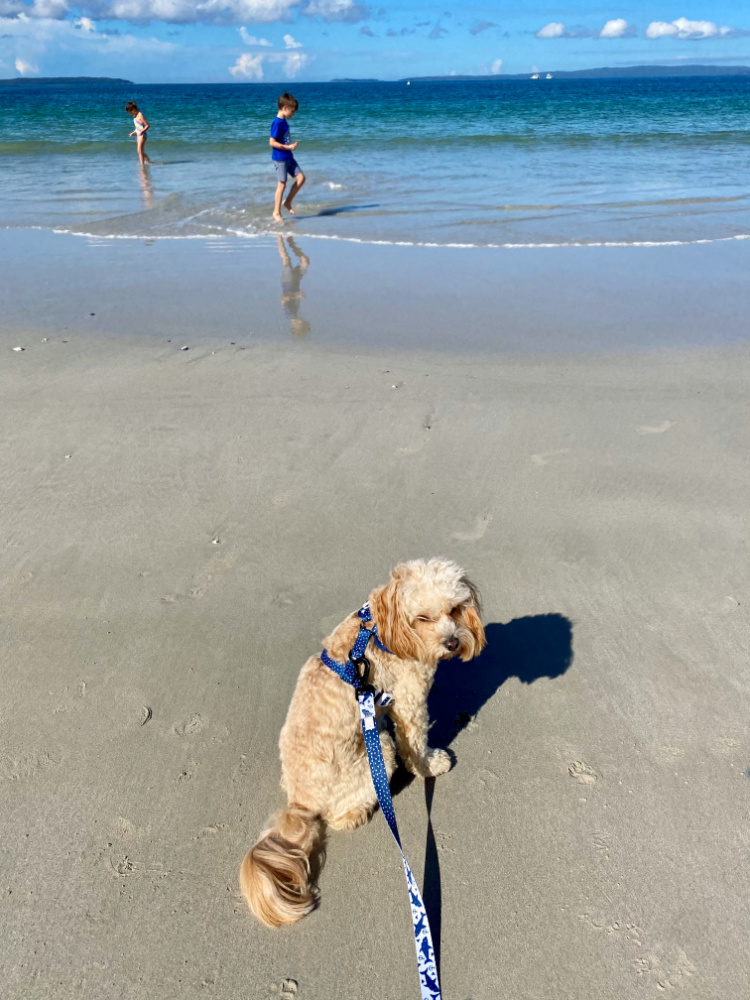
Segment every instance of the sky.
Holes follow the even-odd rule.
[[[612,6],[586,0],[566,6],[479,0],[383,0],[370,3],[365,0],[0,0],[0,78],[80,75],[119,76],[141,83],[178,82],[256,82],[323,81],[338,77],[393,79],[425,75],[519,73],[644,64],[750,64],[750,3],[746,0],[697,0],[694,7],[665,0],[625,0]]]

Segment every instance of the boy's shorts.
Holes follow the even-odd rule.
[[[292,158],[288,160],[274,161],[274,164],[278,181],[282,183],[286,183],[289,177],[295,177],[301,170],[296,160]]]

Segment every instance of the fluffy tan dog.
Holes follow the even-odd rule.
[[[240,886],[252,912],[271,928],[298,921],[317,905],[309,860],[323,839],[326,824],[335,829],[351,830],[367,822],[377,803],[361,729],[359,709],[354,688],[341,679],[315,655],[303,665],[280,737],[283,786],[289,803],[245,856],[240,873]],[[439,661],[456,656],[467,662],[486,646],[476,588],[454,562],[432,559],[397,564],[387,584],[372,591],[367,602],[379,636],[390,653],[382,651],[371,640],[365,654],[370,663],[369,681],[377,690],[392,693],[394,702],[377,710],[381,746],[389,780],[396,766],[396,752],[410,772],[421,777],[439,776],[450,769],[451,759],[446,750],[429,748],[427,698]],[[362,623],[354,611],[323,642],[332,659],[345,663]],[[394,724],[396,746],[382,719],[386,711]]]

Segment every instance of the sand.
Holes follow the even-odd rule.
[[[381,815],[355,834],[332,834],[321,882],[322,907],[298,926],[273,933],[252,921],[237,888],[238,865],[269,814],[282,803],[276,741],[299,667],[328,631],[404,558],[444,554],[465,566],[482,591],[490,646],[479,662],[441,666],[433,702],[433,743],[453,748],[457,766],[431,786],[400,781],[395,807],[407,856],[424,887],[439,950],[445,1000],[620,1000],[664,996],[703,1000],[740,998],[748,988],[748,708],[748,347],[534,356],[406,351],[302,342],[234,343],[187,329],[182,339],[84,330],[14,327],[1,334],[2,697],[0,749],[0,949],[4,997],[14,1000],[193,997],[406,1000],[419,995],[401,863]]]

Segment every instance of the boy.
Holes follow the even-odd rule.
[[[150,126],[135,102],[131,101],[126,104],[126,112],[133,116],[135,129],[130,134],[131,137],[137,135],[137,150],[141,166],[150,163],[150,159],[145,152],[145,144],[147,137],[147,132]]]
[[[298,109],[298,101],[291,95],[285,92],[278,99],[278,113],[271,126],[270,145],[272,149],[272,158],[276,170],[277,180],[273,217],[276,222],[283,222],[281,213],[282,201],[288,177],[294,178],[294,182],[287,197],[283,202],[283,206],[293,215],[295,214],[292,203],[296,195],[305,182],[305,176],[302,172],[293,155],[298,143],[292,142],[288,123]]]

